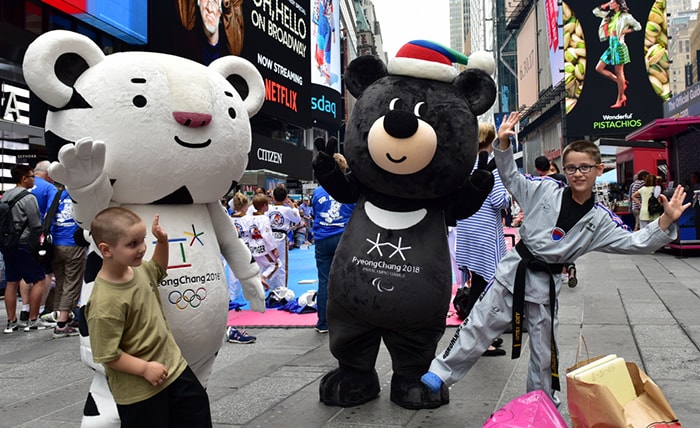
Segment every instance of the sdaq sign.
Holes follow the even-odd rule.
[[[337,106],[335,102],[331,102],[330,100],[326,100],[325,96],[321,96],[321,98],[311,97],[311,109],[327,113],[332,114],[333,118],[337,118]]]
[[[312,84],[310,101],[311,107],[311,114],[313,119],[317,126],[324,127],[329,130],[337,129],[341,124],[344,117],[343,100],[340,94],[333,89],[324,85]]]

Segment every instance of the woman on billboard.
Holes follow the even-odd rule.
[[[593,9],[593,14],[602,19],[598,30],[599,40],[609,42],[608,48],[603,53],[595,68],[596,71],[617,84],[617,102],[609,107],[614,108],[619,108],[626,105],[627,99],[625,92],[628,84],[624,72],[624,65],[630,62],[629,50],[624,40],[625,35],[632,32],[641,30],[641,24],[630,14],[625,0],[611,0]],[[613,65],[614,73],[606,68]]]

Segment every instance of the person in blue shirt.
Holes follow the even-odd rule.
[[[72,200],[67,190],[62,189],[57,211],[51,229],[51,234],[53,246],[53,256],[51,262],[55,278],[54,307],[58,311],[51,314],[57,323],[53,334],[53,338],[59,338],[79,335],[78,331],[69,325],[71,313],[77,306],[81,291],[86,264],[86,248],[77,244],[74,237],[80,229],[73,217]]]
[[[48,161],[40,161],[34,169],[35,179],[35,186],[29,190],[36,197],[40,212],[42,222],[51,204],[58,190],[48,175],[48,168],[50,164]]]
[[[318,321],[315,328],[318,333],[328,333],[328,326],[326,316],[327,293],[328,279],[331,266],[336,249],[354,208],[356,204],[343,204],[333,199],[323,187],[319,186],[313,191],[312,204],[314,218],[313,223],[313,232],[315,248],[315,256],[318,275],[317,309],[318,313]],[[343,173],[347,170],[347,162],[343,156],[337,153],[333,155]]]

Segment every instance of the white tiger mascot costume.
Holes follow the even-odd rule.
[[[49,175],[67,187],[74,202],[74,217],[85,230],[98,212],[109,206],[123,206],[137,212],[147,223],[158,213],[170,239],[170,255],[167,278],[160,284],[160,295],[169,324],[185,358],[205,388],[216,356],[223,341],[228,313],[228,291],[221,255],[225,258],[240,281],[253,310],[264,311],[264,294],[257,267],[244,243],[240,240],[220,200],[245,171],[252,138],[249,118],[261,109],[265,93],[262,77],[252,64],[242,58],[231,56],[221,58],[207,66],[175,56],[146,52],[124,52],[105,56],[99,47],[84,35],[58,30],[43,34],[28,47],[23,63],[25,78],[32,92],[49,105],[45,128],[48,154],[59,159],[50,166]],[[101,366],[93,363],[86,328],[81,328],[81,358],[96,371],[84,411],[83,426],[119,426],[119,418]],[[91,251],[80,303],[87,303],[101,260],[96,252]],[[149,245],[149,258],[155,245]]]

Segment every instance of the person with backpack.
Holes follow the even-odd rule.
[[[7,313],[7,327],[3,330],[5,334],[13,333],[19,329],[16,311],[17,307],[17,292],[20,280],[37,285],[42,285],[45,280],[45,270],[34,254],[42,228],[38,204],[35,196],[28,192],[34,185],[34,173],[32,168],[27,165],[17,165],[10,171],[16,187],[5,192],[0,205],[0,250],[3,254],[6,270],[5,306]],[[29,300],[30,304],[28,325],[23,329],[27,331],[41,330],[54,326],[38,318],[40,305],[43,299],[43,286],[33,286],[30,292]]]
[[[645,227],[659,217],[663,213],[663,209],[661,206],[661,212],[658,211],[658,205],[660,205],[658,198],[661,192],[661,188],[656,186],[656,176],[651,174],[646,176],[644,185],[632,195],[633,200],[640,205],[640,229]]]
[[[39,207],[40,215],[43,224],[46,224],[46,215],[58,195],[58,191],[56,186],[48,174],[48,169],[51,163],[47,160],[42,160],[36,164],[33,170],[35,175],[34,182],[34,186],[29,190],[36,198]],[[45,280],[40,283],[43,288],[43,297],[40,308],[40,317],[46,313],[53,311],[52,301],[54,300],[51,292],[53,276],[53,269],[50,256],[40,257],[46,275]],[[20,283],[20,294],[23,304],[20,313],[20,319],[19,324],[21,328],[26,327],[29,317],[29,305],[31,289],[36,284],[30,284]],[[50,294],[51,298],[47,306],[47,301]]]

